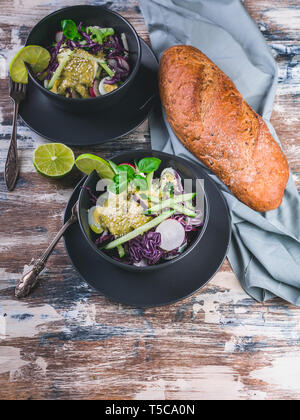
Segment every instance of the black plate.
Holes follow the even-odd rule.
[[[210,204],[210,216],[206,230],[198,245],[184,258],[174,264],[154,272],[133,272],[124,270],[105,260],[89,247],[85,246],[86,242],[78,224],[71,226],[64,236],[66,250],[75,269],[88,284],[102,294],[115,301],[137,307],[150,307],[170,304],[189,296],[204,286],[218,270],[223,262],[227,253],[231,235],[230,218],[226,202],[215,184],[194,164],[194,169],[198,171],[199,177],[205,180],[204,185]],[[85,178],[76,186],[67,206],[64,217],[64,223],[70,216],[72,207],[78,198],[81,186]]]
[[[29,80],[27,95],[26,100],[21,104],[19,113],[24,122],[35,132],[48,140],[62,143],[74,146],[90,146],[100,144],[120,137],[129,133],[138,127],[147,117],[151,109],[153,102],[153,97],[157,91],[157,80],[158,62],[151,48],[141,38],[142,54],[141,65],[138,73],[127,95],[116,105],[106,110],[102,110],[95,114],[81,114],[65,112],[51,103]]]
[[[163,152],[152,150],[145,150],[141,151],[131,151],[116,155],[112,158],[114,163],[119,164],[126,162],[134,162],[146,157],[154,157],[161,160],[159,168],[155,173],[155,177],[159,178],[163,170],[170,168],[174,169],[179,175],[182,180],[190,180],[192,183],[190,187],[190,191],[198,191],[199,205],[204,214],[203,227],[195,232],[189,232],[189,246],[177,257],[159,264],[152,265],[145,267],[140,267],[133,265],[120,262],[113,259],[95,245],[94,242],[98,235],[92,233],[89,226],[88,215],[88,211],[91,207],[91,199],[90,195],[86,189],[82,190],[79,196],[79,205],[78,207],[79,221],[84,237],[93,250],[103,258],[123,269],[131,271],[140,272],[159,270],[168,265],[174,264],[185,257],[187,253],[191,252],[201,239],[205,232],[209,218],[209,213],[210,205],[208,195],[202,189],[201,183],[197,184],[198,173],[193,170],[187,160]],[[100,195],[96,188],[100,178],[95,170],[88,177],[84,184],[94,195]],[[203,196],[203,203],[200,205],[200,197]]]

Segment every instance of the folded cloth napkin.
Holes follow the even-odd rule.
[[[269,120],[271,115],[277,81],[277,66],[262,35],[239,0],[139,0],[145,18],[153,48],[158,58],[165,49],[176,44],[190,44],[200,49],[230,77],[249,104],[262,115],[276,141],[281,144]],[[300,307],[300,201],[296,187],[290,174],[283,201],[278,209],[263,213],[254,211],[234,197],[225,185],[182,145],[170,127],[161,108],[154,110],[150,118],[150,130],[153,149],[165,151],[195,161],[205,169],[218,185],[227,201],[231,212],[232,222],[232,238],[228,256],[229,261],[244,290],[256,300],[263,301],[278,296]]]

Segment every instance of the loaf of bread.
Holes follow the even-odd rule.
[[[284,192],[289,175],[288,164],[283,152],[270,133],[265,122],[246,102],[236,88],[233,82],[205,55],[193,46],[177,45],[166,50],[163,54],[160,62],[159,75],[159,82],[160,94],[167,118],[174,132],[187,149],[199,159],[226,184],[235,196],[241,201],[253,209],[262,212],[277,208],[281,204]]]

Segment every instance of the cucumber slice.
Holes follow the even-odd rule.
[[[71,51],[67,53],[66,54],[57,68],[48,84],[47,89],[49,90],[53,88],[54,84],[56,81],[60,76],[63,69],[67,63],[70,57],[74,52],[75,51]]]
[[[101,67],[105,70],[110,77],[111,78],[113,77],[115,73],[113,73],[115,72],[111,70],[106,63],[102,63],[100,62]]]
[[[116,248],[118,249],[119,257],[122,258],[125,256],[125,251],[123,246],[121,245],[120,245]]]
[[[169,199],[162,201],[144,212],[142,213],[145,214],[151,214],[161,210],[164,208],[173,207],[175,204],[191,200],[195,197],[196,193],[190,193],[186,194],[175,196]]]
[[[148,175],[147,173],[146,179],[148,187],[148,190],[151,190],[152,183],[154,172],[153,170],[152,173],[151,171]]]
[[[149,230],[158,225],[163,221],[171,216],[174,212],[174,210],[170,210],[165,212],[153,219],[149,222],[144,225],[139,227],[131,232],[111,242],[103,248],[107,250],[112,249],[144,233]]]
[[[160,199],[158,197],[152,196],[147,196],[147,199],[151,202],[152,202],[156,204],[160,203]]]
[[[98,66],[95,77],[97,80],[100,80],[101,71],[101,67],[99,64]]]
[[[197,214],[191,209],[183,206],[179,204],[175,204],[174,207],[174,208],[177,212],[185,215],[192,218],[197,216]]]
[[[192,202],[191,201],[188,201],[184,202],[184,205],[188,208],[194,210],[195,208]]]

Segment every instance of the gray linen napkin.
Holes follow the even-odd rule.
[[[277,82],[277,66],[262,35],[239,0],[139,0],[147,24],[152,46],[158,57],[168,47],[177,44],[188,44],[197,47],[221,68],[233,81],[246,100],[266,121],[271,132],[279,144],[279,140],[269,120],[271,115]],[[278,209],[263,213],[256,212],[242,203],[232,195],[226,186],[203,165],[199,160],[189,153],[175,135],[160,109],[155,109],[150,118],[150,130],[153,149],[165,151],[195,161],[205,169],[218,185],[227,200],[232,215],[232,239],[228,255],[229,261],[244,290],[259,302],[278,296],[300,307],[300,201],[291,173],[282,204]]]

